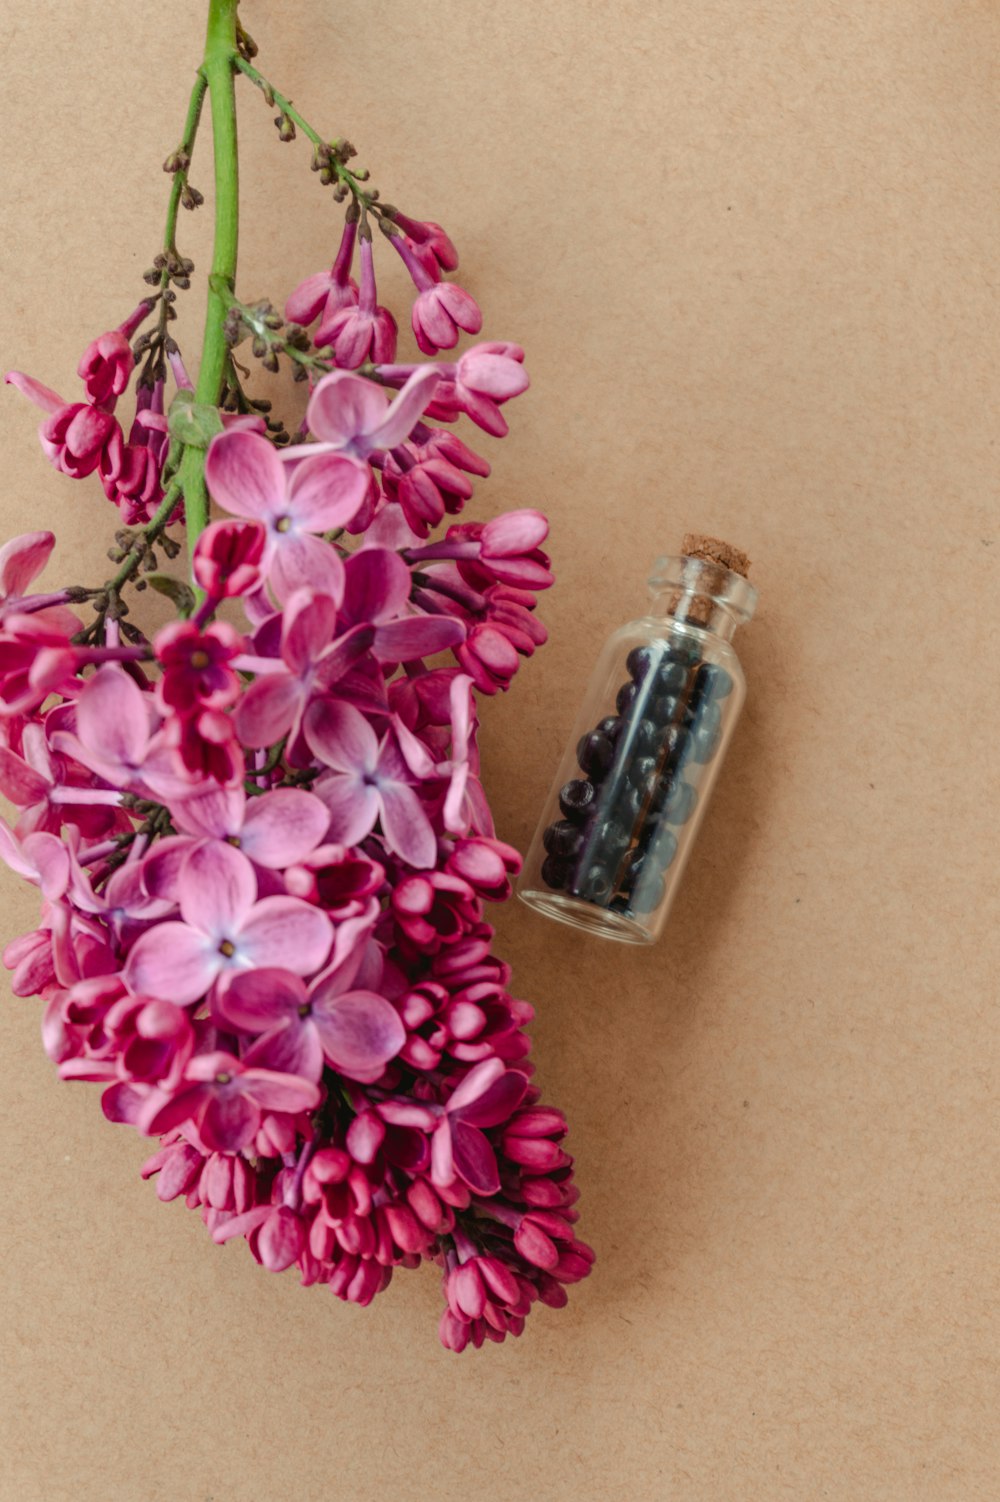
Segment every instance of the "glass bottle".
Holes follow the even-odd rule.
[[[516,888],[522,901],[556,919],[626,943],[653,943],[661,932],[745,697],[745,678],[730,639],[736,628],[752,619],[758,593],[745,577],[750,560],[726,543],[693,534],[684,539],[682,555],[658,559],[649,580],[651,603],[649,614],[620,628],[608,641],[596,665],[570,744],[563,758]]]

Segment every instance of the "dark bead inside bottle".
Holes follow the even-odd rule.
[[[597,797],[597,790],[593,783],[584,779],[572,779],[563,786],[559,795],[559,808],[566,818],[575,822],[582,822],[593,808]]]

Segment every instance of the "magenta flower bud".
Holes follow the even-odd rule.
[[[382,1145],[386,1131],[385,1124],[374,1111],[363,1111],[352,1120],[346,1135],[347,1150],[355,1161],[367,1165],[373,1163]]]
[[[343,309],[358,303],[358,289],[350,275],[357,230],[357,221],[348,221],[345,226],[337,256],[330,270],[314,274],[293,290],[285,304],[285,321],[307,326],[322,314],[325,322]]]
[[[382,1209],[382,1215],[391,1235],[393,1243],[402,1253],[420,1253],[426,1250],[432,1238],[409,1207],[402,1204],[387,1204]]]
[[[267,535],[264,525],[257,521],[222,520],[210,524],[199,537],[194,551],[192,570],[196,581],[211,599],[232,598],[254,591],[260,584]]]
[[[478,333],[482,326],[482,314],[474,298],[456,283],[435,281],[405,239],[397,236],[391,242],[405,263],[418,292],[411,313],[412,326],[418,345],[423,353],[431,355],[440,350],[453,348],[457,344],[460,331],[472,334]]]
[[[394,214],[394,221],[419,251],[423,262],[426,266],[430,258],[441,272],[449,272],[457,269],[459,262],[458,254],[452,241],[440,225],[432,221],[420,221],[398,211]]]
[[[335,364],[342,369],[355,369],[367,361],[389,364],[395,357],[397,330],[396,321],[387,309],[377,304],[372,246],[370,240],[363,239],[360,246],[361,274],[359,297],[356,305],[348,303],[332,313],[328,306],[314,336],[316,347],[331,346]]]
[[[119,328],[101,335],[87,346],[78,364],[77,373],[84,383],[88,398],[97,405],[104,406],[115,401],[128,385],[135,366],[135,360],[128,338]]]

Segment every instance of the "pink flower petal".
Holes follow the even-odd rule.
[[[368,624],[361,624],[352,627],[332,645],[323,652],[316,665],[314,673],[314,683],[323,689],[344,678],[357,661],[367,652],[373,641],[376,628]]]
[[[296,465],[289,484],[290,511],[297,525],[310,532],[321,532],[348,526],[357,514],[368,493],[372,473],[367,465],[345,454],[328,453],[305,459]]]
[[[0,793],[12,803],[23,809],[45,800],[52,789],[51,783],[33,769],[23,760],[5,747],[0,746]]]
[[[289,531],[280,537],[273,547],[268,570],[268,577],[278,599],[286,603],[297,590],[308,589],[320,595],[338,598],[342,595],[344,584],[344,565],[335,548],[329,543],[307,532]]]
[[[322,799],[329,816],[329,839],[338,845],[356,845],[370,832],[378,817],[379,803],[375,787],[365,784],[354,774],[331,773],[322,777],[314,786],[316,796]]]
[[[242,787],[229,789],[214,788],[196,797],[179,801],[172,806],[172,819],[176,827],[185,833],[222,839],[235,835],[241,830],[247,797]]]
[[[264,1109],[296,1113],[300,1111],[314,1109],[322,1100],[322,1092],[315,1082],[301,1079],[294,1075],[254,1068],[246,1068],[240,1076],[240,1082],[246,1092]]]
[[[182,1006],[198,999],[208,991],[222,966],[222,961],[212,941],[183,923],[167,922],[148,929],[137,939],[128,956],[124,970],[125,982],[134,994],[170,999]]]
[[[304,733],[310,749],[321,762],[337,771],[369,774],[374,771],[378,756],[378,742],[374,731],[364,716],[352,706],[332,700],[317,700],[308,710],[304,722]]]
[[[407,439],[432,399],[434,391],[440,379],[439,371],[432,365],[424,365],[417,368],[406,381],[377,425],[368,430],[365,445],[371,449],[391,448]]]
[[[472,1101],[457,1111],[462,1121],[481,1128],[493,1127],[508,1120],[522,1100],[528,1085],[527,1076],[515,1070],[507,1070],[490,1084]],[[456,1115],[455,1109],[449,1101],[449,1115]]]
[[[198,1121],[199,1134],[206,1147],[220,1152],[238,1152],[252,1142],[260,1123],[260,1110],[256,1102],[242,1089],[224,1089],[211,1092],[206,1106]],[[240,1076],[241,1085],[245,1076]]]
[[[314,321],[322,311],[332,286],[332,278],[329,269],[311,275],[295,288],[286,301],[284,312],[286,321],[306,326]]]
[[[236,710],[235,721],[237,734],[242,744],[250,748],[261,748],[273,745],[289,731],[300,703],[304,696],[304,690],[298,679],[283,674],[259,678],[249,685]]]
[[[451,1148],[454,1168],[467,1185],[476,1193],[485,1195],[496,1194],[500,1187],[499,1177],[495,1155],[487,1139],[482,1132],[459,1119],[450,1122]]]
[[[544,542],[548,534],[548,519],[537,510],[525,508],[505,513],[488,523],[483,527],[482,542],[486,553],[491,557],[516,556],[533,550]]]
[[[294,674],[304,675],[332,640],[336,631],[339,596],[313,592],[305,588],[297,591],[287,600],[282,625],[281,649],[283,658]]]
[[[220,841],[206,841],[195,846],[189,854],[179,874],[180,907],[182,918],[192,927],[219,940],[235,938],[254,904],[257,893],[257,881],[250,861],[236,849]]]
[[[174,1095],[158,1090],[148,1097],[140,1112],[136,1123],[140,1131],[147,1135],[160,1135],[192,1119],[209,1098],[210,1088],[207,1084],[197,1084]]]
[[[298,1009],[307,1003],[307,991],[300,977],[282,969],[262,968],[234,972],[217,995],[215,1005],[223,1020],[241,1030],[253,1034],[262,1033],[298,1014]]]
[[[12,385],[42,409],[50,413],[55,413],[67,405],[59,395],[33,378],[19,371],[13,370],[5,374],[5,382]]]
[[[280,788],[253,799],[246,814],[239,846],[250,860],[271,868],[280,869],[302,861],[325,837],[330,819],[323,804],[317,797],[301,789]]]
[[[37,531],[12,538],[0,548],[0,594],[5,597],[22,595],[30,584],[42,571],[55,545],[55,535],[48,531]]]
[[[324,1063],[323,1051],[316,1028],[309,1019],[296,1016],[286,1020],[259,1037],[243,1057],[247,1066],[301,1076],[305,1079],[317,1082],[321,1080]]]
[[[289,1206],[281,1206],[276,1208],[261,1226],[256,1247],[262,1265],[272,1272],[281,1272],[292,1266],[297,1260],[304,1247],[305,1233],[302,1220]]]
[[[380,662],[406,662],[430,656],[455,646],[464,640],[466,632],[462,622],[452,617],[419,615],[376,626],[372,652]]]
[[[309,402],[306,418],[308,428],[318,439],[341,448],[346,447],[359,435],[366,433],[384,420],[387,408],[386,397],[378,386],[363,378],[344,371],[334,371],[319,381]]]
[[[380,785],[378,791],[381,804],[383,829],[387,843],[391,849],[410,865],[419,868],[428,868],[436,862],[437,846],[435,834],[422,804],[411,788],[400,782],[387,782]]]
[[[329,954],[333,938],[332,924],[325,913],[297,898],[273,896],[256,903],[240,932],[239,943],[240,952],[251,966],[271,966],[288,970],[297,975],[309,975],[320,969]]]
[[[286,474],[273,446],[267,439],[253,432],[229,429],[213,438],[208,449],[205,465],[205,478],[211,497],[223,510],[237,516],[266,521],[286,510]]]
[[[406,1040],[406,1031],[394,1007],[384,997],[372,992],[358,991],[336,996],[325,1002],[322,983],[313,994],[313,1021],[324,1052],[329,1062],[349,1076],[369,1081],[378,1077],[387,1062],[399,1052]]]
[[[150,728],[149,701],[135,682],[117,665],[108,664],[101,667],[87,684],[77,702],[76,714],[78,737],[85,748],[98,753],[102,760],[115,763],[124,768],[134,768],[141,764],[148,744]]]
[[[458,378],[460,382],[475,391],[497,400],[509,399],[525,391],[530,383],[528,373],[520,362],[506,355],[486,352],[481,345],[465,351],[458,361]]]
[[[224,1221],[212,1231],[212,1240],[218,1244],[222,1244],[235,1237],[245,1235],[265,1222],[274,1212],[274,1207],[269,1204],[254,1207]]]
[[[380,547],[365,547],[348,558],[345,565],[346,578],[341,618],[352,623],[373,622],[394,618],[402,611],[409,597],[411,582],[410,571],[396,552]]]

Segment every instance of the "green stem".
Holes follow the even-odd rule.
[[[315,146],[327,145],[319,134],[294,107],[289,99],[281,94],[251,63],[241,56],[235,58],[235,66],[263,92],[268,102],[276,105]]]
[[[203,71],[199,69],[193,87],[182,137],[178,150],[190,157],[194,144],[207,85]],[[174,173],[165,226],[163,248],[166,253],[177,253],[176,238],[176,228],[181,197],[188,180],[186,169],[181,169]]]
[[[204,60],[201,71],[209,92],[213,131],[215,190],[215,235],[211,277],[220,284],[232,288],[235,280],[238,245],[238,160],[234,76],[237,36],[237,0],[210,0]],[[226,302],[213,288],[210,280],[203,347],[195,395],[196,403],[217,407],[221,397],[229,353],[223,330]],[[180,462],[178,477],[184,496],[189,555],[208,521],[208,498],[204,475],[205,450],[187,446]]]
[[[342,144],[342,138],[327,140],[302,116],[289,99],[276,89],[270,81],[241,54],[234,59],[235,67],[260,89],[269,105],[273,104],[299,129],[316,148],[328,153],[328,166],[337,178],[368,211],[381,212],[375,202],[377,195],[362,189],[360,183],[368,178],[367,171],[360,174],[352,172],[338,156],[337,151]]]

